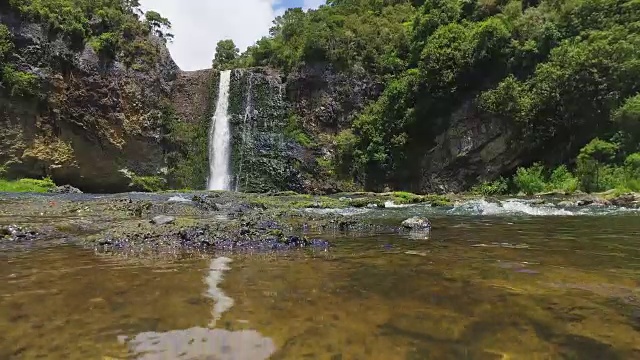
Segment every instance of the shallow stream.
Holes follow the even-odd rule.
[[[305,359],[640,359],[640,212],[613,208],[560,209],[554,206],[537,206],[518,200],[491,202],[478,200],[439,210],[419,206],[384,209],[334,210],[348,216],[363,216],[391,222],[414,215],[427,215],[434,226],[429,240],[394,234],[317,234],[333,243],[328,251],[302,251],[247,255],[194,255],[152,259],[101,254],[74,246],[52,246],[29,251],[0,253],[0,359]]]

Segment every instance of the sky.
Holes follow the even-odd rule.
[[[305,9],[312,9],[324,4],[326,0],[140,0],[143,10],[154,10],[166,17],[172,22],[172,32],[175,36],[173,43],[168,45],[173,58],[182,70],[195,70],[209,68],[214,55],[217,42],[224,39],[232,39],[241,52],[267,34],[275,17],[282,14],[289,7],[301,7]]]

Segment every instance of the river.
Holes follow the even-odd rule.
[[[329,250],[249,254],[188,254],[165,258],[149,258],[103,253],[69,244],[0,253],[0,359],[330,359],[640,359],[640,213],[607,208],[585,211],[536,208],[523,202],[493,204],[476,200],[442,211],[427,210],[418,206],[352,215],[379,217],[380,221],[427,213],[434,227],[428,240],[387,232],[362,234],[337,232],[318,234],[333,243]]]

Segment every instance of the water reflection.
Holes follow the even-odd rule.
[[[221,315],[232,307],[234,303],[233,299],[224,294],[224,293],[218,286],[221,282],[223,278],[223,272],[231,269],[228,265],[231,261],[231,259],[224,257],[220,257],[212,260],[209,269],[208,275],[205,279],[205,283],[209,286],[205,295],[213,300],[215,304],[212,311],[212,319],[208,326],[212,328],[215,327],[217,321],[220,319]]]
[[[230,270],[229,264],[232,260],[223,256],[212,260],[205,281],[208,287],[205,295],[213,300],[212,318],[209,324],[209,328],[195,327],[184,330],[176,330],[165,332],[144,332],[137,335],[132,339],[122,338],[121,341],[125,342],[135,357],[142,360],[169,359],[207,359],[212,358],[222,360],[230,359],[239,360],[260,360],[269,358],[276,350],[275,342],[270,338],[265,337],[255,330],[249,330],[231,331],[214,328],[223,313],[230,309],[234,303],[233,299],[225,294],[218,286],[223,279],[223,272]]]
[[[260,360],[269,358],[275,351],[275,343],[269,338],[264,337],[255,330],[229,331],[220,329],[195,328],[171,331],[162,333],[148,332],[139,334],[127,344],[138,359],[144,360],[169,359],[205,359],[212,358],[218,360]]]

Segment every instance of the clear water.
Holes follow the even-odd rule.
[[[0,253],[0,359],[458,359],[640,359],[640,222],[637,213],[618,211],[613,215],[584,214],[545,216],[512,209],[485,212],[486,205],[462,204],[430,215],[434,227],[430,240],[417,241],[401,235],[377,234],[354,236],[335,234],[328,238],[336,245],[328,252],[295,252],[287,254],[204,256],[158,260],[99,255],[76,247],[56,247],[21,253]],[[417,207],[368,212],[368,216],[395,217],[394,212],[401,211],[403,216],[427,211]]]
[[[220,72],[220,78],[218,98],[214,115],[212,119],[209,134],[209,161],[210,173],[208,186],[208,190],[229,190],[230,186],[230,168],[229,164],[230,160],[230,132],[228,112],[231,71],[227,70]]]

